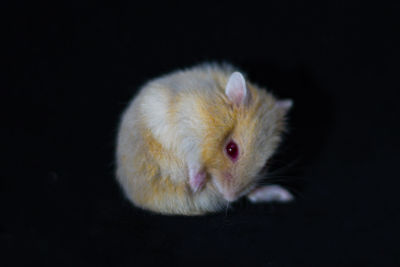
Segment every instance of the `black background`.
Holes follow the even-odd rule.
[[[143,266],[147,265],[258,266],[400,266],[398,193],[399,189],[399,74],[399,6],[379,2],[319,1],[305,3],[298,1],[268,1],[261,6],[249,3],[184,1],[180,4],[148,2],[106,6],[77,3],[37,4],[28,4],[17,3],[2,10],[10,14],[2,40],[7,44],[5,85],[2,89],[3,157],[0,202],[1,266]],[[136,91],[146,81],[169,71],[210,60],[229,61],[244,70],[251,80],[267,87],[278,96],[292,98],[295,104],[290,114],[290,131],[271,166],[276,174],[274,180],[288,186],[297,196],[296,202],[285,205],[252,205],[245,200],[240,201],[229,211],[202,217],[171,217],[152,214],[135,208],[125,200],[114,178],[114,161],[115,139],[120,114]]]

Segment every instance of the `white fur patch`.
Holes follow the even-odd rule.
[[[141,103],[141,109],[143,113],[146,123],[157,140],[165,146],[169,148],[174,144],[176,137],[175,132],[169,118],[168,113],[169,115],[168,100],[169,102],[168,94],[165,90],[159,89],[151,88],[145,94]]]

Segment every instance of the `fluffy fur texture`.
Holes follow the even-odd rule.
[[[136,205],[142,208],[165,214],[175,214],[194,215],[217,211],[226,206],[227,203],[251,192],[256,187],[260,171],[275,151],[281,139],[281,135],[285,128],[285,116],[291,105],[291,100],[279,101],[264,90],[245,80],[244,76],[230,65],[205,64],[188,69],[174,72],[151,81],[144,86],[123,114],[118,136],[117,149],[117,177],[127,197]],[[226,155],[225,146],[230,140],[234,140],[239,149],[238,161],[234,161]],[[261,200],[253,194],[253,201]],[[257,190],[258,195],[263,191]]]

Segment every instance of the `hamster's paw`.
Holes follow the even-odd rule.
[[[251,202],[255,203],[260,202],[288,202],[293,201],[294,197],[289,191],[278,185],[268,185],[270,186],[265,186],[259,187],[254,190],[247,195],[248,198]]]
[[[206,172],[202,170],[199,168],[195,168],[191,166],[190,168],[189,166],[189,182],[190,186],[194,193],[195,192],[196,192],[202,188],[205,183],[206,179]]]

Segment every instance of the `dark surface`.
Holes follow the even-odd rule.
[[[2,9],[11,15],[8,20],[8,36],[2,39],[8,44],[6,86],[1,89],[4,112],[2,154],[6,156],[2,169],[0,202],[1,212],[0,228],[1,266],[142,266],[146,265],[261,266],[400,266],[399,223],[399,183],[399,43],[396,39],[399,33],[398,6],[345,1],[328,4],[318,1],[306,5],[298,2],[273,1],[265,6],[225,3],[207,4],[203,2],[162,6],[149,2],[147,7],[132,5],[92,6],[82,4],[20,5]],[[251,80],[269,87],[277,96],[294,98],[295,107],[290,114],[291,131],[271,167],[277,171],[276,179],[293,190],[298,197],[294,203],[286,205],[252,205],[244,200],[225,213],[201,217],[170,217],[155,215],[136,209],[124,199],[114,178],[114,143],[120,114],[139,86],[149,79],[174,69],[189,66],[207,60],[226,60],[237,65],[247,72]]]

